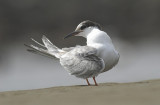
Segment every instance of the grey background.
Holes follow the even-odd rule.
[[[73,31],[80,22],[86,20],[91,20],[97,22],[101,25],[103,30],[107,32],[112,39],[114,44],[116,48],[120,53],[121,56],[119,64],[112,70],[98,76],[97,79],[98,82],[130,82],[151,79],[160,78],[160,68],[159,64],[160,60],[160,49],[159,45],[160,33],[160,0],[89,0],[85,1],[79,0],[44,0],[1,0],[0,3],[0,91],[17,90],[41,88],[53,87],[53,86],[76,85],[86,84],[84,80],[75,78],[74,76],[69,76],[65,70],[60,66],[59,62],[27,52],[24,43],[29,44],[31,43],[30,39],[31,37],[41,42],[41,36],[45,35],[56,45],[61,48],[64,47],[69,47],[77,45],[85,45],[85,39],[78,37],[73,37],[64,41],[63,39],[64,36]]]

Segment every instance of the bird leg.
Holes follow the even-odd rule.
[[[87,84],[90,85],[90,84],[87,78],[86,77]]]
[[[93,79],[96,87],[97,86],[99,85],[97,83],[94,76]]]

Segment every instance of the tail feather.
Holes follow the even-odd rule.
[[[52,44],[46,36],[44,36],[43,35],[42,40],[44,44],[45,45],[43,45],[35,40],[31,38],[32,42],[33,40],[34,42],[44,48],[40,48],[33,45],[29,45],[23,44],[29,48],[31,49],[27,49],[27,51],[37,54],[43,55],[44,56],[48,56],[49,57],[58,59],[60,57],[60,53],[64,50],[59,49],[59,48]]]
[[[36,47],[32,45],[28,45],[24,44],[26,47],[31,48],[26,50],[32,53],[37,54],[44,56],[48,56],[46,57],[57,59],[54,55],[48,52],[48,51],[41,48]]]
[[[32,38],[31,39],[32,41],[45,48],[46,48],[46,47],[37,41]]]
[[[32,53],[37,54],[51,58],[58,59],[56,57],[51,55],[47,53],[44,53],[43,51],[43,53],[39,51],[31,50],[32,49],[28,49],[26,50]]]
[[[60,52],[62,50],[60,49],[51,43],[49,39],[45,36],[43,34],[42,40],[46,48],[50,51],[59,51]]]

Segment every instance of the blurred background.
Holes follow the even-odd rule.
[[[111,37],[116,48],[119,52],[121,56],[118,64],[116,67],[109,71],[99,75],[97,78],[97,83],[110,82],[117,82],[121,83],[128,82],[134,82],[144,80],[152,79],[156,79],[160,77],[160,65],[159,67],[160,59],[160,0],[90,0],[86,1],[78,0],[44,0],[1,0],[0,3],[0,91],[22,90],[27,89],[31,89],[44,88],[56,86],[79,85],[86,85],[86,81],[77,78],[73,76],[69,76],[67,72],[60,66],[59,62],[42,56],[33,54],[26,51],[24,44],[31,44],[31,37],[40,42],[42,35],[46,35],[54,44],[61,48],[64,47],[69,47],[77,45],[85,45],[85,39],[78,37],[73,37],[63,41],[63,37],[74,30],[79,23],[85,20],[91,20],[101,24],[103,30]],[[94,82],[90,79],[91,83]]]

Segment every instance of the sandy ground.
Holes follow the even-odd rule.
[[[145,81],[133,83],[109,83],[99,84],[99,86],[76,86],[60,87],[56,87],[44,89],[30,90],[19,91],[3,92],[0,93],[0,105],[160,105],[160,80],[148,80],[150,81]]]

